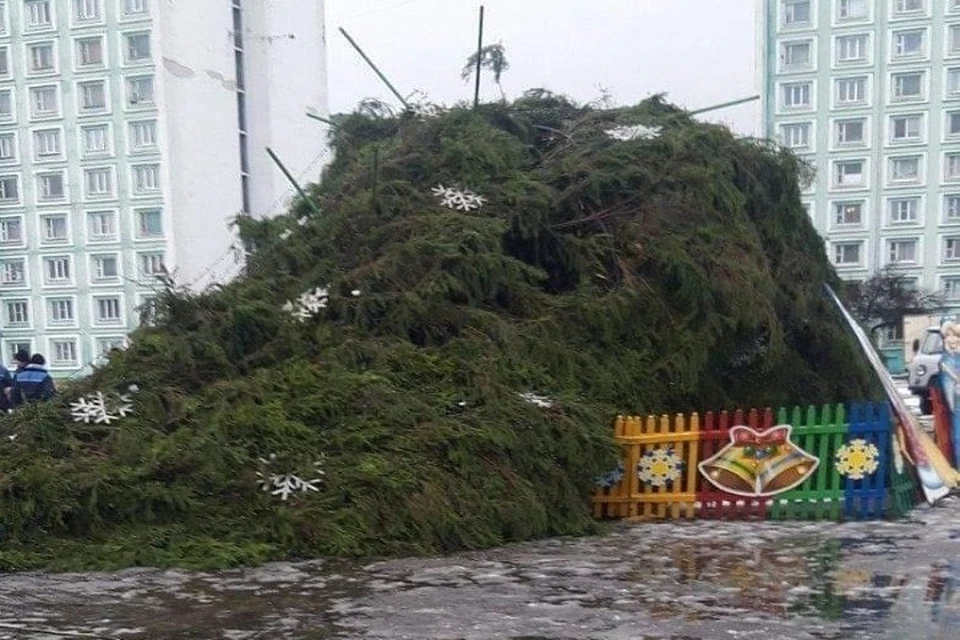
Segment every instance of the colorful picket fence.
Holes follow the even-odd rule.
[[[901,516],[915,505],[918,498],[914,476],[909,466],[899,473],[893,463],[893,419],[887,405],[855,404],[848,409],[841,405],[805,409],[757,410],[669,416],[619,416],[615,422],[615,438],[624,451],[621,471],[609,475],[593,497],[593,515],[598,518],[667,519],[687,518],[791,520],[796,519],[875,519]],[[799,485],[775,495],[748,496],[724,491],[703,477],[698,465],[730,445],[732,427],[746,425],[762,438],[773,426],[791,424],[790,445],[820,459],[818,465]]]

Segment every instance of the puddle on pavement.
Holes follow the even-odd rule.
[[[790,637],[796,639],[955,638],[960,621],[960,543],[953,504],[949,509],[919,509],[909,521],[896,523],[760,522],[688,522],[616,526],[608,536],[578,539],[552,539],[442,558],[388,560],[364,563],[338,562],[279,563],[251,569],[208,574],[137,569],[110,574],[12,574],[0,577],[0,639],[103,638],[265,640],[363,639],[474,640],[497,638],[516,640],[566,640],[572,638],[634,640]]]

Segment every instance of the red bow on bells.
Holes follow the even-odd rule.
[[[734,446],[754,446],[781,445],[787,442],[790,431],[789,427],[785,426],[773,427],[760,434],[747,426],[737,426],[730,429]]]

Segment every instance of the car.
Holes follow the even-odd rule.
[[[940,362],[943,351],[943,338],[938,326],[926,328],[923,337],[914,341],[913,347],[914,355],[907,367],[909,391],[920,397],[920,411],[925,415],[931,414],[932,408],[929,393],[930,386],[939,384],[940,374]]]

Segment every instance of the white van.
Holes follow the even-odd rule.
[[[943,349],[943,341],[939,326],[928,327],[922,337],[914,341],[914,356],[907,366],[909,391],[920,397],[920,411],[925,415],[930,414],[932,409],[929,397],[929,389],[931,384],[939,384],[939,365]]]

